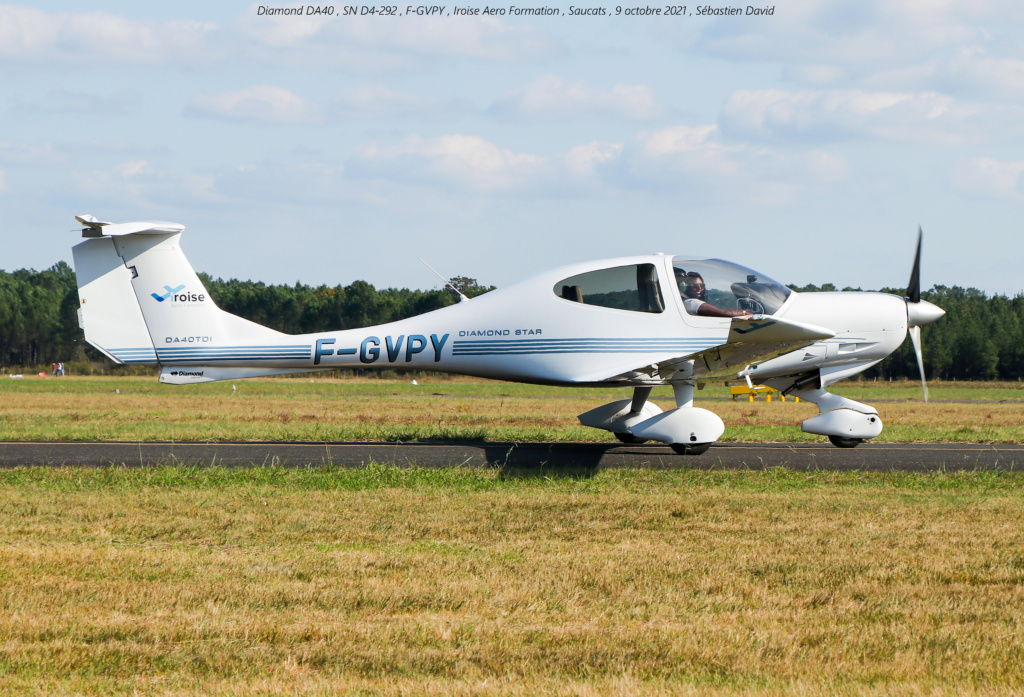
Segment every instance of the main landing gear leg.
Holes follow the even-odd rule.
[[[694,382],[682,382],[673,385],[675,392],[676,408],[663,413],[658,406],[648,401],[652,388],[644,386],[635,388],[633,398],[621,400],[598,407],[578,416],[581,425],[609,430],[622,442],[632,444],[655,440],[668,444],[678,453],[692,455],[706,452],[712,443],[720,438],[724,431],[724,424],[718,416],[710,411],[693,406]]]
[[[634,415],[640,414],[650,395],[653,389],[652,387],[635,387],[629,414]],[[614,434],[619,441],[626,444],[639,444],[647,442],[648,439],[638,437],[628,432],[621,432],[615,431]]]
[[[676,383],[672,385],[677,409],[693,409],[694,383]],[[670,443],[670,447],[678,454],[685,455],[699,455],[707,452],[711,446],[711,442],[698,443],[682,442]]]
[[[712,443],[720,438],[724,430],[724,424],[718,416],[710,411],[693,406],[694,383],[690,380],[672,384],[677,408],[630,426],[631,433],[637,437],[659,441],[670,445],[676,453],[688,455],[696,455],[706,452]]]
[[[634,444],[646,442],[647,438],[636,436],[630,432],[630,427],[661,414],[662,410],[648,399],[653,387],[642,386],[635,388],[632,399],[623,399],[598,407],[578,416],[581,425],[609,431],[623,443]]]
[[[694,384],[691,382],[673,383],[673,389],[676,406],[678,408],[693,408]]]

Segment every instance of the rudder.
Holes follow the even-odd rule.
[[[79,322],[87,342],[117,363],[155,364],[157,360],[155,348],[134,292],[130,270],[126,268],[111,238],[88,239],[72,248],[80,305]]]

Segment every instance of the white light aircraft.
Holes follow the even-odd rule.
[[[657,254],[588,262],[547,271],[511,286],[409,319],[360,329],[299,335],[286,335],[218,309],[179,247],[182,224],[149,222],[114,224],[87,215],[77,217],[86,240],[73,248],[80,298],[80,319],[87,341],[116,363],[159,366],[162,383],[182,384],[347,368],[399,368],[453,373],[527,383],[598,387],[633,387],[633,396],[578,415],[581,424],[610,431],[623,442],[661,441],[683,454],[701,454],[724,433],[724,423],[716,414],[693,405],[694,391],[709,381],[755,381],[816,404],[821,413],[802,422],[803,431],[825,435],[838,447],[852,447],[881,433],[883,426],[876,409],[826,391],[831,384],[866,370],[900,347],[909,330],[920,363],[920,327],[939,319],[945,311],[920,298],[920,235],[907,298],[876,292],[798,293],[759,273],[729,261]],[[647,399],[654,386],[672,385],[676,407],[665,412]]]

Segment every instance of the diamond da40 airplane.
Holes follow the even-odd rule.
[[[872,367],[899,347],[909,331],[920,361],[920,327],[941,318],[943,310],[920,298],[920,235],[907,298],[876,292],[798,293],[751,269],[727,261],[658,254],[587,262],[547,271],[511,286],[422,315],[382,325],[342,331],[289,336],[218,309],[179,247],[183,225],[162,222],[108,223],[87,215],[78,217],[85,240],[72,249],[80,296],[80,320],[87,341],[115,362],[158,366],[162,383],[183,384],[345,368],[406,368],[539,384],[633,388],[633,396],[578,415],[581,424],[610,431],[624,442],[662,441],[683,455],[704,453],[725,431],[718,415],[693,405],[694,390],[711,380],[757,382],[816,404],[821,413],[802,422],[803,431],[828,436],[835,445],[848,448],[880,434],[883,427],[876,408],[827,392],[827,386]],[[653,386],[672,385],[676,407],[665,412],[648,399]]]

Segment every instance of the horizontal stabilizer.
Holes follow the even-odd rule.
[[[78,222],[88,227],[100,227],[112,224],[108,221],[101,221],[89,214],[84,214],[74,217]]]
[[[199,366],[190,366],[188,367],[164,367],[161,371],[159,379],[162,383],[179,385],[203,383],[216,381],[257,377],[263,377],[304,372],[316,372],[316,368],[303,370],[293,368],[285,369]]]
[[[118,236],[137,234],[170,234],[182,232],[186,226],[177,223],[169,222],[144,222],[112,223],[98,220],[94,216],[87,214],[76,216],[76,220],[85,226],[82,231],[82,236],[88,238]]]

